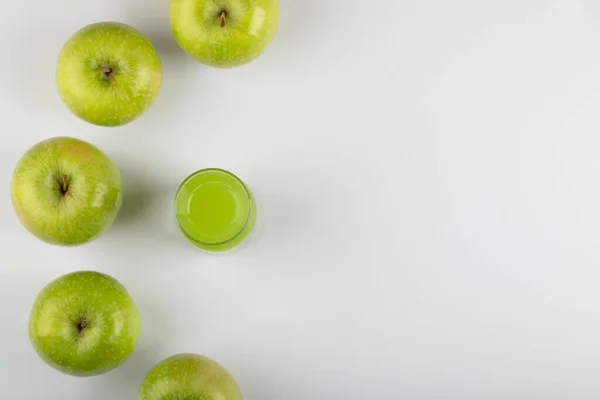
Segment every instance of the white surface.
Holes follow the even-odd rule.
[[[281,0],[281,26],[276,40],[259,60],[238,70],[213,70],[194,62],[175,46],[168,27],[166,0],[36,0],[7,2],[1,6],[0,99],[0,183],[6,194],[0,197],[2,260],[0,271],[0,399],[134,399],[143,374],[160,359],[178,352],[199,352],[215,358],[234,374],[248,400],[489,399],[597,399],[600,395],[600,291],[600,196],[598,173],[600,169],[600,4],[595,0],[452,0]],[[116,224],[101,239],[80,248],[57,248],[36,240],[17,223],[7,191],[14,163],[33,143],[56,135],[69,135],[93,142],[115,160],[125,178],[125,206]],[[63,375],[42,364],[29,345],[26,322],[36,293],[54,277],[79,269],[94,269],[113,275],[127,286],[139,305],[144,329],[137,352],[119,369],[97,378],[79,379]],[[164,86],[157,102],[145,116],[128,126],[112,130],[91,126],[73,117],[61,103],[54,86],[54,64],[62,43],[81,26],[101,20],[119,20],[144,30],[158,48],[165,70]],[[187,244],[173,227],[171,202],[176,186],[193,170],[214,166],[230,169],[251,185],[260,203],[262,231],[244,250],[227,257],[209,257]]]

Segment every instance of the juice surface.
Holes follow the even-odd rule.
[[[234,175],[226,171],[217,169],[210,169],[195,172],[183,182],[178,190],[175,201],[175,211],[178,224],[185,237],[193,244],[200,248],[210,251],[221,251],[230,249],[238,245],[247,237],[253,226],[256,214],[255,204],[251,193],[241,180]]]

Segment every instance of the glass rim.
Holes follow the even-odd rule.
[[[175,215],[178,226],[180,230],[188,240],[190,240],[203,246],[219,246],[224,245],[234,240],[244,232],[251,218],[253,197],[250,191],[244,182],[235,174],[227,170],[219,168],[205,168],[196,171],[187,176],[178,187],[175,196]],[[207,172],[218,172],[227,175],[231,177],[242,186],[247,196],[249,206],[245,221],[244,222],[239,231],[227,239],[219,242],[207,242],[199,240],[192,236],[182,225],[177,215],[177,199],[182,188],[185,184],[198,175]]]

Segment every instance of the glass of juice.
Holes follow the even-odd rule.
[[[192,244],[201,249],[213,252],[220,252],[232,249],[242,243],[252,230],[256,217],[256,207],[254,198],[247,186],[235,175],[223,169],[210,168],[198,171],[187,177],[182,183],[177,191],[175,202],[175,216],[180,229],[183,234]]]

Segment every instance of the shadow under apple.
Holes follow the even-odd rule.
[[[86,391],[86,395],[81,398],[88,398],[92,400],[106,400],[106,393],[105,388],[110,387],[112,392],[118,393],[118,397],[110,397],[115,400],[135,399],[142,381],[150,369],[163,358],[159,347],[146,345],[140,343],[130,358],[117,368],[101,376],[89,378],[90,384],[98,387],[98,390],[94,390]]]

